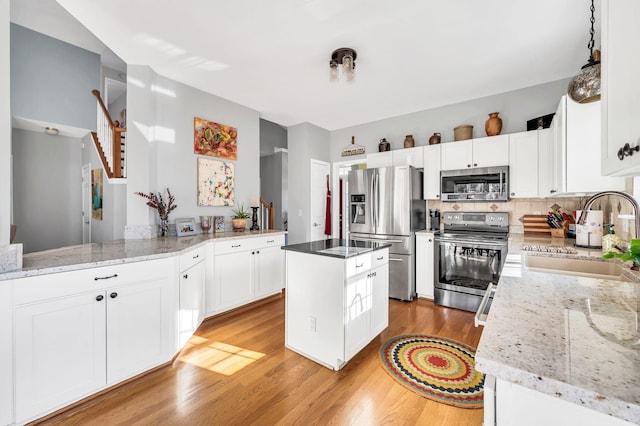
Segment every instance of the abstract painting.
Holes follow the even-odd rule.
[[[205,120],[194,116],[194,153],[204,155],[218,157],[230,160],[237,160],[237,129],[233,127]]]
[[[234,206],[234,164],[226,162],[204,158],[198,158],[197,163],[198,195],[198,206]]]
[[[103,219],[102,208],[102,194],[103,190],[102,179],[102,169],[93,169],[92,172],[91,186],[92,190],[92,219],[101,220]]]

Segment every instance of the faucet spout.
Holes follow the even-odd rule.
[[[624,192],[616,191],[602,191],[591,196],[586,202],[582,212],[576,223],[583,226],[586,220],[586,216],[585,212],[590,210],[595,201],[602,197],[607,196],[613,195],[618,196],[630,202],[632,206],[634,211],[635,227],[635,238],[640,238],[640,207],[638,203],[634,197]]]

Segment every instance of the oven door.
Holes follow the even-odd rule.
[[[508,253],[508,244],[506,239],[484,239],[476,237],[471,234],[451,236],[442,235],[435,238],[434,290],[435,290],[434,300],[436,304],[476,312],[490,283],[497,283]]]
[[[496,284],[490,283],[483,298],[481,302],[474,318],[474,323],[475,327],[482,326],[486,325],[486,320],[492,303],[496,288]]]

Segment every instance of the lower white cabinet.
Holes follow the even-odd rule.
[[[179,318],[178,349],[182,348],[187,342],[204,319],[205,311],[205,287],[206,265],[206,248],[203,247],[184,254],[180,258],[179,291]]]
[[[18,424],[55,410],[104,388],[170,360],[175,352],[175,320],[177,308],[175,285],[175,259],[149,261],[20,279],[14,281],[15,307],[15,417]]]
[[[285,243],[283,234],[269,237],[258,237],[216,242],[215,249],[213,273],[214,277],[212,284],[213,288],[213,298],[206,298],[211,305],[207,307],[207,315],[211,315],[235,308],[267,296],[275,294],[281,291],[283,287],[282,272],[282,259],[281,246]]]
[[[416,234],[416,291],[419,297],[434,299],[434,246],[435,242],[433,233],[425,232],[420,232]]]
[[[12,307],[13,303],[12,296],[12,281],[0,281],[0,385],[0,425],[7,425],[13,423],[14,394],[13,389],[13,315]]]
[[[329,368],[336,370],[341,368],[376,336],[388,326],[388,301],[389,289],[388,248],[345,259],[286,250],[286,278],[287,284],[285,322],[285,343],[288,348]]]

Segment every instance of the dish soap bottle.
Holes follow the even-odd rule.
[[[609,226],[609,230],[607,234],[602,237],[602,250],[603,254],[613,251],[618,252],[620,250],[615,247],[620,247],[621,240],[615,233],[614,228],[614,224],[606,224],[603,226]]]

